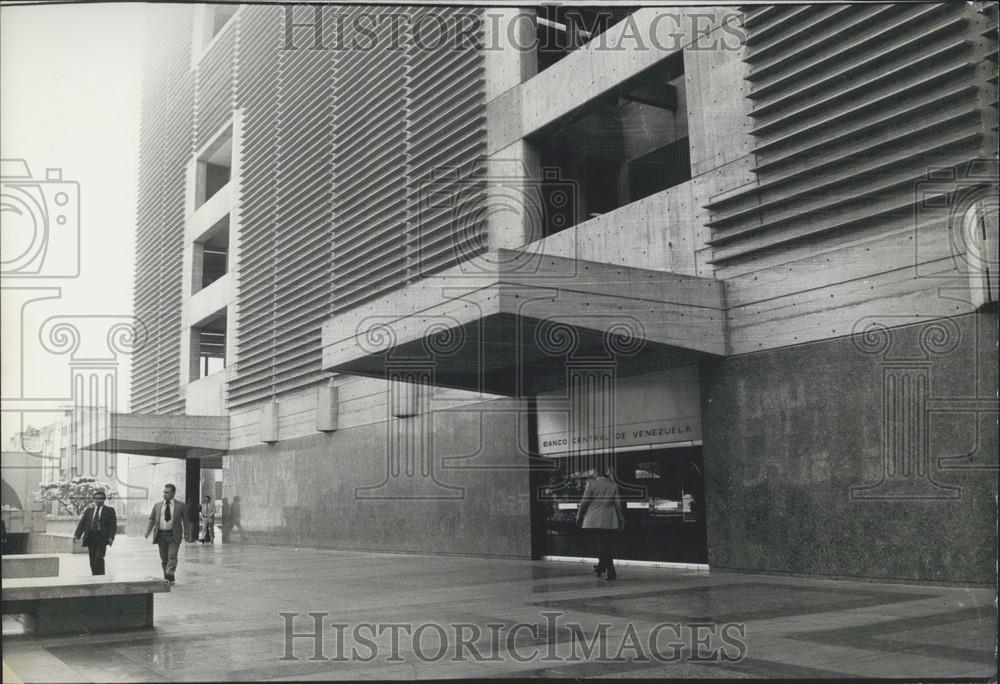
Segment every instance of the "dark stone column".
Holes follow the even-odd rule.
[[[188,540],[197,539],[198,517],[197,511],[200,504],[200,497],[201,463],[200,459],[188,458],[185,462],[185,504],[187,508],[187,512],[189,527]]]

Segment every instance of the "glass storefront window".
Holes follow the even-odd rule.
[[[618,453],[614,459],[617,481],[625,510],[626,526],[621,536],[619,557],[625,559],[695,563],[707,563],[707,545],[703,509],[704,481],[700,446]],[[587,473],[572,469],[578,461],[568,457],[554,457],[555,467],[548,475],[546,485],[542,488],[538,511],[545,519],[545,548],[542,555],[594,557],[591,541],[576,524],[576,515],[587,481]]]

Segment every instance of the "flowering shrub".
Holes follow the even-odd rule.
[[[78,477],[71,480],[39,484],[38,497],[39,501],[56,501],[68,513],[72,515],[79,515],[92,502],[92,498],[95,491],[104,491],[109,500],[114,496],[114,491],[111,485],[91,477]]]

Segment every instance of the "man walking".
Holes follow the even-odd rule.
[[[105,559],[106,549],[113,544],[117,528],[117,519],[115,510],[105,505],[106,493],[101,490],[93,492],[93,503],[86,508],[79,521],[74,535],[74,539],[81,540],[82,545],[88,548],[91,572],[96,576],[105,574]]]
[[[617,486],[613,481],[611,468],[602,468],[592,473],[593,477],[586,486],[577,514],[577,524],[591,535],[597,542],[599,561],[593,570],[599,579],[603,574],[606,581],[615,581],[617,575],[613,560],[619,534],[624,528],[625,521]]]
[[[185,526],[186,514],[184,502],[174,500],[176,489],[174,484],[165,484],[163,492],[163,500],[154,505],[148,520],[145,535],[146,539],[154,532],[153,541],[158,547],[165,580],[174,583],[178,552],[181,543],[185,538]]]

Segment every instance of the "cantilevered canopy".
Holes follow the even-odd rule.
[[[89,443],[83,444],[85,449],[184,459],[215,457],[229,448],[229,419],[225,416],[196,416],[110,413],[99,424],[88,428]]]
[[[726,347],[722,285],[716,280],[511,250],[497,250],[331,317],[323,327],[323,370],[375,377],[391,377],[408,369],[429,369],[434,385],[520,397],[565,382],[568,368],[614,364],[621,376],[695,362],[703,356],[724,356]]]

